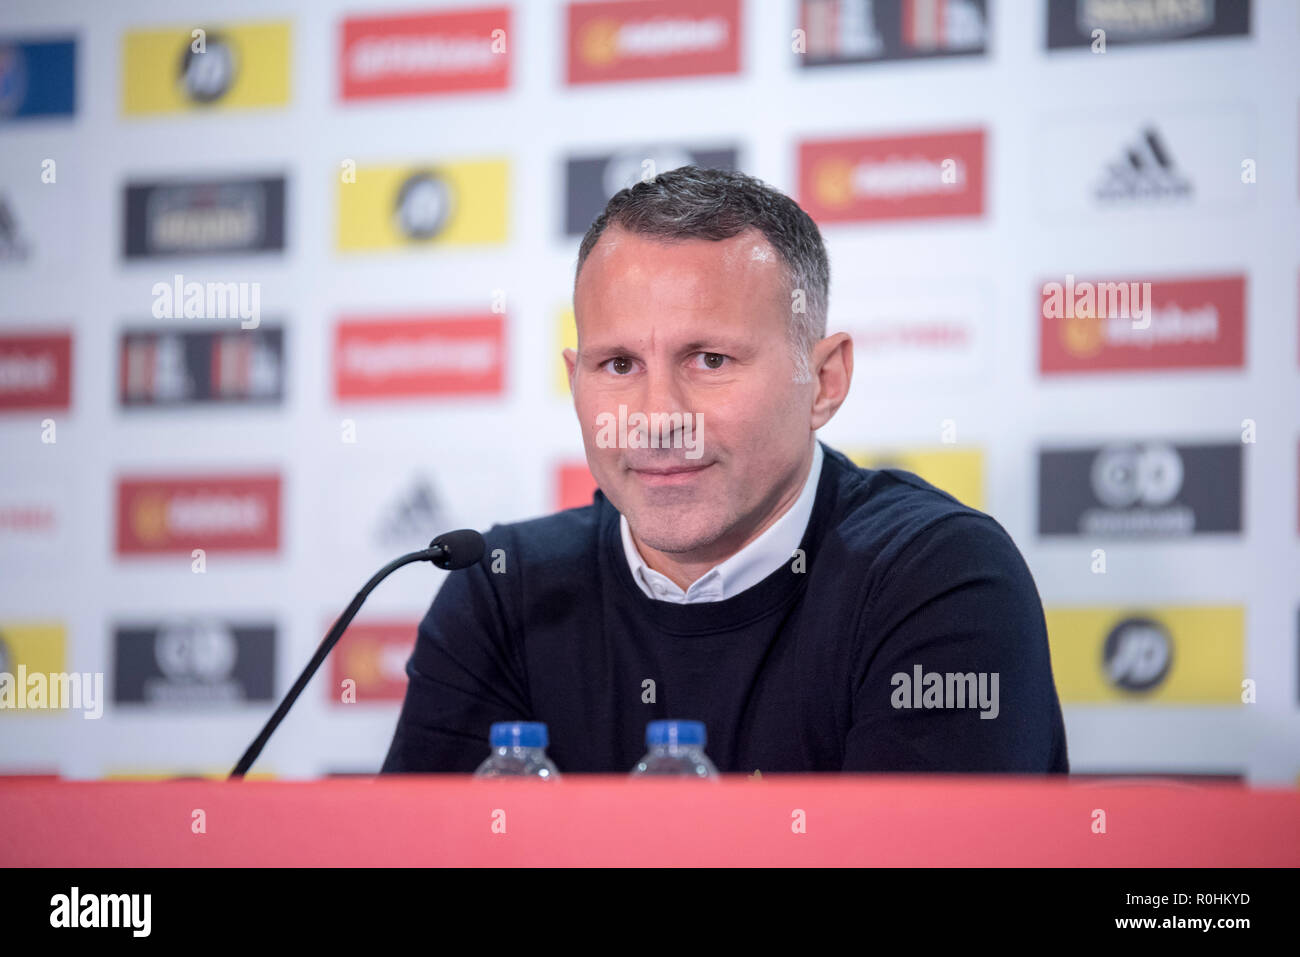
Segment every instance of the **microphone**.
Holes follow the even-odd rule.
[[[447,570],[457,570],[469,567],[481,559],[485,550],[485,543],[481,533],[471,529],[462,529],[446,533],[433,540],[427,551],[438,551],[438,556],[429,558],[437,567]]]
[[[329,631],[314,655],[271,717],[234,767],[228,780],[241,779],[256,759],[271,736],[360,609],[365,600],[378,584],[396,569],[413,562],[428,561],[445,570],[457,570],[467,568],[479,562],[485,552],[485,543],[480,533],[471,529],[462,529],[446,533],[434,539],[426,549],[406,554],[391,562],[374,575],[358,593]]]

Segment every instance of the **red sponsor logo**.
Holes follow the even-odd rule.
[[[510,54],[509,8],[496,8],[407,16],[346,19],[342,25],[341,76],[340,96],[343,100],[396,96],[455,93],[505,89],[509,86]]]
[[[504,374],[504,318],[496,313],[476,316],[374,320],[341,320],[336,328],[334,362],[336,398],[343,399],[415,397],[468,394],[494,395],[502,393]]]
[[[71,368],[72,338],[70,333],[42,333],[38,334],[9,334],[0,336],[0,411],[39,409],[52,411],[69,409],[71,399]]]
[[[331,659],[332,677],[329,694],[331,701],[336,704],[343,703],[344,681],[354,681],[355,703],[401,701],[408,685],[404,667],[412,651],[418,628],[418,622],[412,621],[352,623]]]
[[[981,129],[934,134],[807,142],[799,145],[799,204],[818,222],[848,222],[946,217],[980,217],[984,209],[985,132]]]
[[[1069,295],[1064,283],[1048,282],[1040,288],[1040,365],[1042,374],[1097,371],[1211,368],[1241,368],[1244,364],[1246,278],[1242,275],[1175,280],[1076,280],[1072,286],[1085,289],[1086,295]]]
[[[120,478],[117,490],[117,554],[125,555],[188,552],[198,547],[207,551],[241,551],[276,552],[279,546],[281,478],[277,474],[194,478]]]
[[[592,505],[594,491],[599,487],[585,462],[561,464],[556,470],[555,493],[556,510],[562,510]]]
[[[738,73],[740,68],[740,0],[622,0],[618,2],[570,3],[567,8],[567,83],[572,84]]]

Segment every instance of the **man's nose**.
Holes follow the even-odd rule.
[[[644,407],[640,410],[649,413],[658,412],[669,413],[677,411],[685,411],[684,404],[685,400],[683,384],[677,370],[671,362],[655,362],[648,365],[646,374],[643,380],[644,388],[641,397]]]

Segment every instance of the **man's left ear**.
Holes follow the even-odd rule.
[[[851,336],[841,332],[823,339],[815,346],[809,363],[816,385],[816,390],[811,411],[811,428],[816,431],[832,418],[847,396],[851,382],[853,367],[853,353]]]

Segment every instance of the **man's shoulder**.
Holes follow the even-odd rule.
[[[991,538],[1009,541],[1009,537],[1000,524],[989,515],[970,506],[912,472],[899,468],[864,468],[835,450],[827,448],[827,457],[836,469],[838,506],[833,536],[851,553],[874,562],[890,559],[909,546],[940,535],[950,543],[967,542],[974,546]]]
[[[526,565],[560,563],[576,564],[580,559],[592,559],[596,553],[601,525],[608,504],[598,489],[594,494],[592,504],[568,509],[536,518],[493,525],[484,535],[486,546],[485,561],[491,562],[493,549],[502,549],[508,561],[512,558]]]

